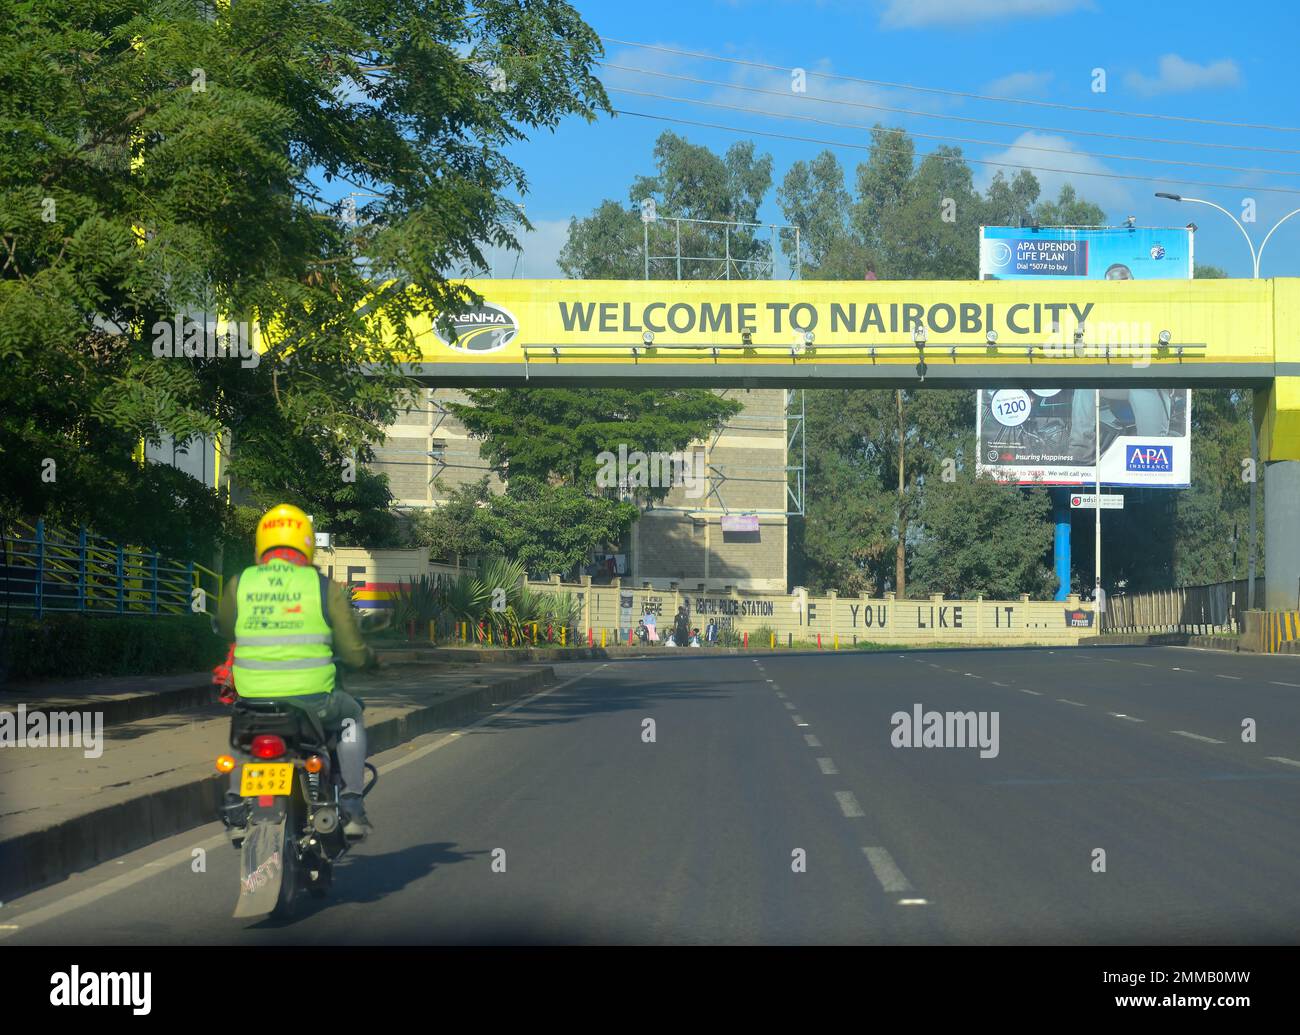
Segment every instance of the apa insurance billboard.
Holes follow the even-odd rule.
[[[1003,481],[1025,484],[1087,485],[1097,481],[1097,408],[1100,404],[1100,481],[1107,486],[1185,487],[1190,484],[1190,390],[1141,387],[1100,389],[983,389],[978,394],[978,469]],[[980,279],[1034,280],[1125,279],[1190,279],[1193,266],[1192,231],[1188,228],[1167,229],[1123,226],[1090,228],[981,227]],[[1107,340],[1107,328],[1087,327],[1088,338]],[[1073,328],[1061,328],[1056,332],[1068,341]]]

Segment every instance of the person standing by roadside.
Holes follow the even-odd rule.
[[[688,646],[691,631],[689,623],[689,618],[685,605],[680,605],[675,619],[673,631],[673,639],[676,646]]]

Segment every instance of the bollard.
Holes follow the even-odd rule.
[[[535,621],[532,625],[532,638],[533,646],[535,647],[537,643],[537,624]]]
[[[838,633],[834,633],[834,649],[837,650],[839,649],[838,637]]]
[[[588,644],[589,648],[594,646],[594,637],[592,627],[588,627]]]
[[[566,645],[567,626],[561,627],[561,637],[560,642],[562,647]]]
[[[820,650],[822,647],[821,635],[819,631],[817,634],[817,648]]]
[[[748,633],[746,630],[743,635],[743,649],[747,649],[748,645]]]
[[[770,649],[774,650],[776,639],[774,631],[770,633]]]
[[[629,627],[628,638],[628,646],[632,646],[634,643],[634,630]]]
[[[606,644],[606,640],[607,630],[604,628],[602,628],[601,645],[601,649],[605,648]]]

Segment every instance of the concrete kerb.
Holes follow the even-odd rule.
[[[215,773],[91,812],[49,827],[0,842],[0,902],[34,891],[98,864],[214,820],[222,801],[226,778]],[[368,749],[373,755],[554,683],[554,669],[543,668],[485,685],[467,688],[407,713],[367,726]]]
[[[1253,648],[1244,637],[1201,635],[1177,633],[1142,634],[1131,633],[1127,634],[1106,634],[1081,638],[1078,646],[1187,646],[1218,650],[1251,652]]]

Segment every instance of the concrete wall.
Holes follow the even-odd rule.
[[[720,627],[753,634],[762,627],[776,632],[779,642],[815,642],[819,633],[824,647],[832,647],[837,636],[841,647],[860,641],[905,644],[950,643],[1075,645],[1081,636],[1095,633],[1095,627],[1069,627],[1065,611],[1081,609],[1077,596],[1064,603],[1021,599],[1006,601],[945,599],[939,596],[898,601],[890,594],[883,598],[811,596],[801,589],[793,593],[728,593],[690,589],[650,590],[620,586],[566,586],[529,583],[535,589],[563,589],[583,597],[586,622],[599,640],[600,630],[625,630],[648,610],[655,612],[660,633],[666,633],[680,604],[689,607],[692,625],[703,629],[710,617],[716,618]],[[1085,616],[1091,613],[1091,605],[1082,605]]]
[[[582,636],[591,628],[598,643],[603,628],[608,642],[625,636],[643,614],[655,613],[657,627],[665,636],[680,605],[687,605],[693,625],[703,629],[709,618],[717,618],[719,627],[753,635],[762,628],[773,630],[781,642],[814,642],[820,633],[824,647],[832,647],[838,635],[841,648],[859,641],[895,644],[1023,644],[1076,645],[1081,637],[1097,634],[1097,626],[1069,626],[1066,616],[1067,609],[1090,617],[1092,606],[1073,596],[1066,602],[1015,600],[957,600],[935,597],[898,601],[889,593],[884,598],[812,596],[800,589],[792,593],[723,591],[677,586],[646,589],[618,579],[613,585],[594,586],[588,578],[579,583],[562,583],[557,579],[527,584],[539,592],[569,592],[579,599],[583,609]],[[456,573],[452,567],[428,563],[425,550],[369,551],[343,548],[317,551],[315,564],[337,581],[354,583],[358,605],[366,609],[390,607],[398,581],[421,574]]]

